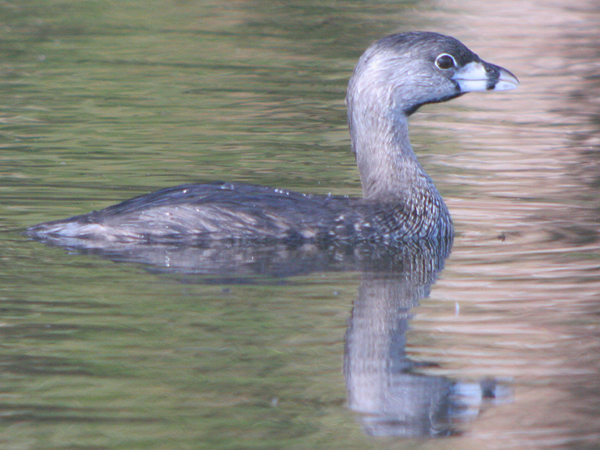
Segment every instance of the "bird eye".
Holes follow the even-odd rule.
[[[438,56],[435,61],[436,66],[440,69],[445,70],[455,67],[456,67],[456,63],[454,59],[451,55],[444,53]]]

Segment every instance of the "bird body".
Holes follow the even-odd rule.
[[[182,185],[134,198],[101,210],[63,220],[41,224],[47,239],[57,241],[77,235],[78,239],[95,240],[100,236],[107,241],[161,243],[197,243],[207,239],[241,241],[251,240],[296,242],[315,241],[322,243],[338,240],[347,243],[361,242],[389,242],[408,236],[415,238],[432,238],[450,236],[452,232],[448,210],[438,196],[425,197],[411,197],[416,207],[404,208],[398,202],[370,201],[358,198],[305,194],[268,187],[243,184],[212,183]],[[439,219],[432,221],[433,212],[437,213]]]

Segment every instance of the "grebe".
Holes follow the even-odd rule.
[[[285,190],[251,185],[223,183],[181,185],[134,198],[102,210],[66,219],[39,224],[27,229],[27,236],[52,244],[76,246],[79,241],[100,246],[108,242],[163,243],[194,243],[211,240],[318,242],[338,241],[351,242],[386,242],[422,239],[452,238],[453,226],[448,209],[431,179],[420,165],[409,142],[408,117],[424,104],[443,102],[472,91],[509,90],[517,87],[518,79],[507,70],[484,61],[455,38],[431,32],[410,32],[388,36],[371,45],[360,58],[349,83],[346,97],[351,143],[362,181],[363,198],[355,198],[302,194]]]

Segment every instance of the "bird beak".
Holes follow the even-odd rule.
[[[493,90],[498,91],[515,89],[519,84],[518,79],[510,72],[504,68],[482,61],[477,62],[471,62],[456,71],[452,79],[458,83],[461,93]]]

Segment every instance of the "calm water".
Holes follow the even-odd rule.
[[[66,2],[37,0],[0,4],[0,338],[0,448],[5,449],[524,449],[591,449],[600,447],[600,205],[600,10],[595,2],[474,1],[404,2],[374,1],[218,1]],[[308,192],[360,195],[360,184],[349,147],[343,99],[347,80],[358,56],[372,41],[394,31],[429,29],[456,36],[483,58],[512,70],[523,83],[517,91],[494,94],[471,94],[447,104],[426,107],[412,119],[412,144],[451,208],[457,232],[451,256],[444,261],[446,249],[418,248],[382,255],[365,248],[320,255],[312,249],[248,249],[245,254],[174,249],[136,255],[135,262],[78,254],[28,241],[21,233],[29,225],[99,208],[154,189],[189,182],[221,179],[271,185]]]

